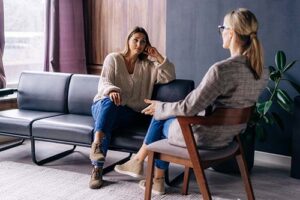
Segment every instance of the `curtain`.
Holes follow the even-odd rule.
[[[4,13],[3,4],[3,0],[0,0],[0,88],[2,88],[6,87],[6,82],[4,68],[2,59],[3,57],[4,46],[5,42],[4,37]]]
[[[47,0],[46,9],[46,28],[45,71],[50,71],[72,73],[86,73],[87,71],[86,67],[85,48],[84,28],[83,5],[82,0]]]
[[[104,59],[101,52],[101,47],[102,43],[101,38],[102,34],[101,30],[101,26],[103,22],[102,15],[102,5],[103,1],[95,0],[87,0],[83,1],[85,13],[84,11],[85,23],[85,32],[86,40],[85,38],[86,44],[86,52],[87,64],[91,66],[95,65],[96,66],[100,66],[103,62]]]

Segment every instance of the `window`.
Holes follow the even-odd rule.
[[[3,62],[8,85],[10,85],[18,82],[19,77],[22,71],[27,70],[35,70],[42,71],[44,64],[44,49],[45,41],[44,43],[45,11],[45,0],[4,0],[4,21],[5,41],[5,45],[3,57]]]

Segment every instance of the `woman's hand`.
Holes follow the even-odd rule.
[[[144,102],[148,104],[151,104],[140,112],[144,113],[142,114],[150,115],[154,115],[155,111],[155,106],[157,101],[153,100],[145,99]]]
[[[121,96],[119,92],[118,92],[113,91],[109,93],[109,96],[112,102],[113,100],[114,104],[118,106],[121,105]]]
[[[155,47],[148,46],[145,48],[145,52],[143,52],[150,56],[155,58],[160,64],[164,61],[164,58],[162,56]]]

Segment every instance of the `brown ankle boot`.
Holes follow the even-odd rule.
[[[153,178],[152,189],[152,193],[159,195],[161,195],[165,194],[165,192],[164,177],[160,177],[162,178]],[[146,180],[141,180],[139,183],[139,187],[145,190],[146,182]]]
[[[96,168],[94,167],[92,172],[91,177],[89,184],[89,187],[92,189],[98,189],[102,186],[103,182],[102,177],[102,170],[103,172],[102,168]]]
[[[90,155],[90,159],[93,161],[104,161],[105,159],[105,158],[101,149],[101,143],[94,143],[93,141],[91,148]]]
[[[131,159],[125,163],[121,165],[116,165],[114,169],[116,172],[127,175],[137,178],[139,178],[143,177],[143,166],[144,162],[138,162],[140,161],[133,159]]]

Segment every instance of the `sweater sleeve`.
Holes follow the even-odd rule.
[[[115,82],[115,71],[116,65],[117,63],[112,55],[108,55],[105,59],[104,61],[100,79],[98,87],[98,94],[101,96],[106,96],[112,91],[121,92],[121,89],[114,84]]]
[[[224,88],[221,86],[225,83],[222,84],[222,77],[219,70],[218,70],[217,66],[213,65],[206,74],[199,85],[192,92],[187,95],[185,99],[177,102],[171,103],[161,102],[157,102],[156,105],[154,117],[155,119],[160,120],[166,119],[170,117],[181,116],[193,116],[197,114],[202,111],[209,105],[220,95],[224,94]]]
[[[176,77],[175,72],[175,68],[173,64],[166,58],[162,61],[164,62],[156,66],[157,73],[157,77],[156,78],[157,82],[155,83],[167,83],[175,79]]]

